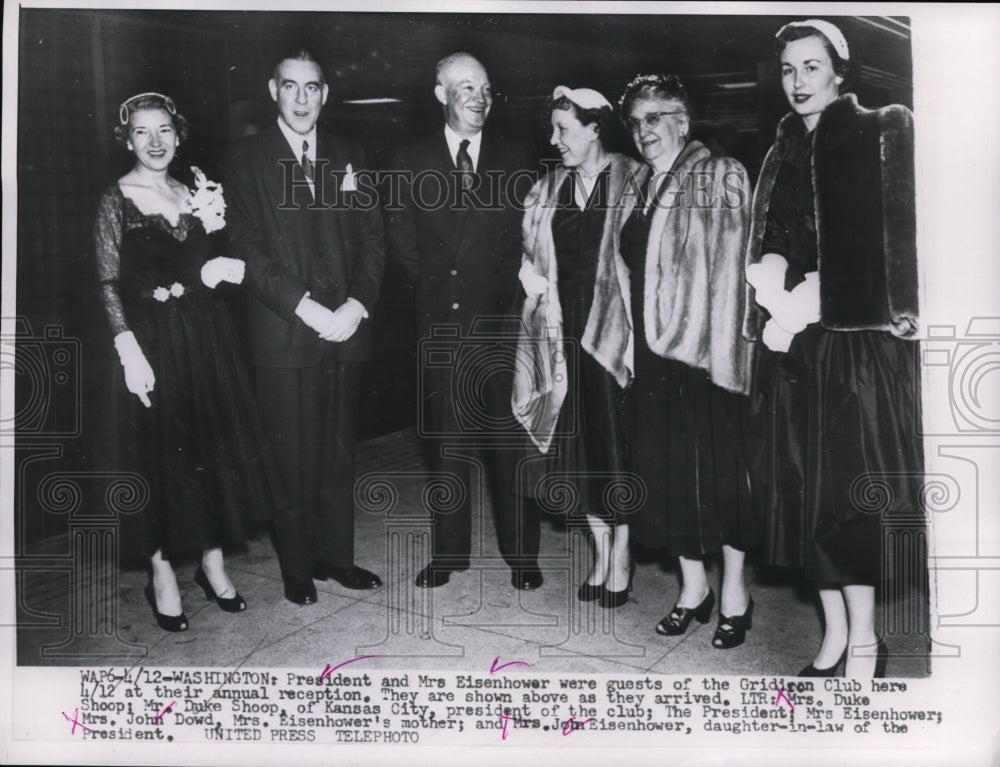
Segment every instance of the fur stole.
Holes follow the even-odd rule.
[[[897,104],[872,111],[860,107],[854,94],[846,94],[828,106],[820,117],[814,135],[813,165],[822,326],[831,330],[882,330],[905,339],[917,335],[919,313],[912,113]],[[799,117],[789,113],[779,124],[776,140],[765,159],[754,196],[752,220],[745,264],[758,263],[772,189],[783,158],[790,148],[790,133]],[[753,290],[748,286],[743,333],[749,339],[758,339],[764,320],[753,298]]]
[[[557,208],[558,191],[569,171],[560,165],[536,184],[526,199],[523,226],[523,259],[535,273],[548,279],[548,288],[543,294],[527,297],[523,305],[512,396],[513,413],[542,453],[549,450],[567,388],[568,379],[563,337],[562,317],[558,294],[555,248],[552,232],[552,220]],[[628,271],[619,253],[619,232],[636,201],[635,183],[644,165],[622,155],[612,153],[605,218],[598,260],[593,301],[581,345],[613,375],[620,386],[626,387],[631,375],[633,342],[629,295]]]
[[[653,352],[707,372],[714,383],[728,391],[749,394],[753,347],[741,336],[745,295],[743,262],[750,209],[749,179],[743,166],[731,158],[713,157],[701,143],[693,140],[686,145],[663,182],[653,210],[645,264],[645,293],[643,299],[646,341]]]

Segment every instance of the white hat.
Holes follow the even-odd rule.
[[[585,88],[571,89],[565,86],[560,85],[555,88],[552,95],[553,100],[564,97],[579,107],[586,109],[599,109],[604,107],[611,108],[611,105],[605,97],[596,90]]]
[[[776,37],[780,35],[786,29],[790,27],[806,27],[815,29],[827,38],[827,39],[841,58],[846,61],[850,59],[848,46],[846,40],[840,30],[833,24],[824,20],[814,19],[810,19],[803,21],[798,21],[787,24],[780,29],[776,35]]]

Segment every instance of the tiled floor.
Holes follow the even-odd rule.
[[[491,518],[480,514],[473,533],[482,553],[469,571],[454,575],[448,586],[426,590],[413,587],[413,577],[425,562],[430,527],[419,502],[425,478],[414,432],[404,430],[359,446],[359,505],[356,536],[357,563],[381,574],[385,584],[373,592],[350,592],[332,581],[318,582],[319,603],[301,608],[284,600],[276,555],[269,540],[263,539],[227,559],[229,573],[250,606],[244,614],[222,613],[193,583],[194,562],[177,567],[190,630],[176,635],[158,630],[142,594],[146,576],[141,572],[36,569],[23,573],[19,602],[18,663],[25,665],[124,665],[323,668],[360,655],[374,656],[365,665],[378,668],[488,670],[494,658],[525,661],[540,671],[643,673],[793,674],[810,660],[820,638],[820,623],[808,589],[796,583],[794,572],[749,567],[755,610],[753,627],[744,646],[724,652],[710,647],[714,621],[673,639],[657,635],[652,628],[669,610],[678,595],[677,575],[654,559],[639,557],[633,595],[623,608],[608,611],[574,598],[587,555],[585,537],[554,519],[544,523],[541,551],[545,586],[533,593],[512,589],[509,571],[499,557]],[[886,635],[891,652],[889,676],[924,676],[927,670],[921,635]],[[881,608],[886,615],[917,615],[918,600],[909,598]],[[49,541],[50,550],[67,542]]]

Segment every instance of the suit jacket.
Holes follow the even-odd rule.
[[[223,179],[228,208],[229,255],[246,261],[246,284],[250,298],[248,308],[253,364],[263,367],[303,367],[318,364],[326,345],[339,362],[362,361],[370,356],[370,321],[363,319],[353,337],[338,345],[319,340],[316,333],[295,315],[296,306],[307,291],[313,299],[334,311],[351,296],[363,304],[370,314],[374,310],[383,273],[385,256],[382,219],[373,188],[361,186],[359,177],[357,191],[344,191],[345,167],[350,163],[354,172],[364,169],[364,156],[360,149],[323,131],[317,130],[315,200],[305,184],[300,165],[276,122],[260,133],[232,144],[223,163]]]
[[[388,231],[393,250],[416,289],[416,304],[420,334],[425,336],[433,323],[459,324],[465,334],[477,316],[509,314],[518,290],[517,274],[521,259],[520,225],[523,209],[521,202],[534,182],[534,166],[524,145],[484,131],[476,175],[476,187],[464,194],[443,131],[398,151],[392,166],[398,175],[397,191],[391,192],[388,207]]]

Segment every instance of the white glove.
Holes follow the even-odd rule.
[[[820,287],[818,271],[811,271],[804,276],[804,281],[796,286],[789,294],[790,309],[798,319],[807,325],[820,321]]]
[[[201,270],[201,280],[208,287],[214,289],[222,280],[235,284],[239,284],[243,281],[245,269],[245,262],[239,259],[224,257],[220,256],[209,260],[204,264]]]
[[[548,279],[535,273],[530,262],[524,261],[518,274],[519,279],[525,291],[528,296],[536,296],[545,293],[548,289]]]
[[[132,331],[127,331],[118,334],[114,339],[114,343],[124,370],[126,387],[129,391],[137,396],[147,408],[151,407],[151,402],[147,394],[152,392],[155,384],[155,376]]]
[[[353,298],[349,298],[337,309],[333,311],[329,322],[324,329],[318,331],[321,339],[325,341],[342,342],[351,338],[357,329],[362,319],[367,317],[368,313],[360,302]]]
[[[318,333],[325,333],[335,324],[334,312],[311,298],[308,291],[300,301],[295,310],[295,314],[309,327]]]
[[[759,263],[749,265],[746,270],[746,280],[755,290],[755,299],[758,304],[773,314],[772,304],[779,300],[784,292],[784,280],[788,265],[786,259],[778,254],[770,253],[763,255]]]
[[[772,318],[765,324],[762,335],[762,340],[765,345],[773,351],[780,352],[787,352],[790,347],[791,342],[795,334],[785,330]]]
[[[814,271],[806,275],[805,281],[796,286],[792,291],[783,291],[771,300],[771,306],[767,308],[776,322],[786,331],[794,334],[800,332],[809,324],[819,321],[819,282],[818,273]]]

